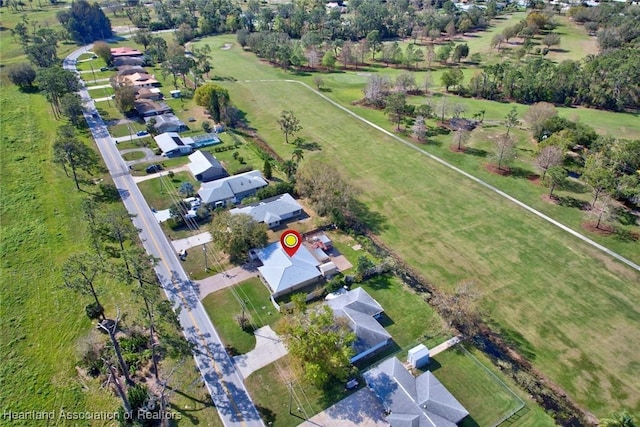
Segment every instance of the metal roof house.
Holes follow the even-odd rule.
[[[270,229],[279,226],[282,221],[298,216],[303,212],[302,208],[290,194],[286,193],[285,194],[269,198],[256,203],[230,210],[230,214],[236,214],[243,213],[252,216],[256,221],[265,223]]]
[[[377,319],[384,311],[381,305],[362,288],[358,287],[326,301],[326,304],[334,311],[334,317],[343,317],[347,319],[350,327],[356,334],[356,339],[353,345],[355,354],[351,359],[352,364],[384,347],[389,343],[392,337],[377,320]]]
[[[386,360],[377,366],[363,374],[369,388],[374,392],[385,408],[388,414],[385,419],[393,427],[454,427],[470,414],[460,403],[429,370],[416,378],[412,375],[397,358],[394,357]]]
[[[278,241],[269,245],[264,248],[252,250],[253,254],[264,264],[258,268],[261,277],[271,291],[273,299],[288,294],[319,280],[321,274],[318,268],[319,263],[304,245],[301,245],[295,254],[291,258],[286,254]]]
[[[220,179],[214,181],[203,183],[198,193],[203,203],[214,207],[223,207],[229,204],[237,204],[244,198],[253,195],[259,189],[268,185],[259,170],[252,171]]]
[[[211,181],[222,178],[227,177],[228,173],[217,159],[209,152],[197,150],[193,154],[189,155],[189,162],[188,166],[193,175],[198,181],[205,182]]]
[[[177,132],[166,132],[153,137],[157,144],[163,155],[167,157],[176,157],[189,154],[193,152],[192,146],[188,143],[189,138],[182,138]]]

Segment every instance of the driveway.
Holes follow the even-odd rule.
[[[209,294],[244,281],[250,278],[258,276],[257,268],[251,264],[245,264],[245,265],[233,268],[221,273],[214,275],[202,280],[197,281],[199,297],[201,300]]]
[[[384,408],[373,392],[365,387],[316,415],[309,420],[300,424],[299,427],[332,427],[336,426],[343,427],[387,427],[391,425],[384,418]]]
[[[212,241],[212,236],[209,232],[204,232],[190,237],[181,239],[173,240],[171,242],[177,253],[194,247],[203,245]]]
[[[272,330],[270,326],[265,326],[253,332],[256,338],[256,345],[253,350],[245,354],[233,357],[234,362],[241,375],[245,379],[252,373],[263,367],[272,363],[289,353],[278,335]]]
[[[133,180],[137,183],[141,182],[160,177],[162,175],[167,175],[170,170],[176,173],[184,171],[189,171],[188,165],[184,165],[175,168],[164,170],[154,173],[141,176],[133,176]],[[167,159],[163,157],[162,159]],[[158,161],[161,162],[162,160]]]
[[[154,151],[149,148],[142,147],[136,148],[126,149],[120,150],[121,155],[132,152],[140,152],[144,153],[144,157],[136,160],[126,161],[126,165],[132,165],[140,163],[144,163],[153,162],[160,163],[166,159],[166,157],[156,155]]]

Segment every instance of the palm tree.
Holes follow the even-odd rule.
[[[625,411],[621,412],[615,412],[611,414],[609,418],[601,420],[600,427],[635,427],[637,426],[632,416],[631,416]]]
[[[302,159],[304,158],[304,154],[302,149],[298,148],[297,148],[293,150],[292,155],[292,160],[293,160],[297,163],[295,164],[299,164]]]
[[[297,164],[292,160],[284,160],[286,161],[282,162],[281,167],[282,171],[286,174],[288,179],[291,180],[291,178],[295,175],[297,168]]]

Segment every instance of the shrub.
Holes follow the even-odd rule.
[[[94,302],[90,304],[88,304],[85,308],[85,312],[87,316],[91,319],[97,319],[103,316],[104,312],[104,308],[100,305]]]

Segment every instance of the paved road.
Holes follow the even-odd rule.
[[[85,117],[101,154],[128,211],[136,215],[133,219],[134,224],[141,230],[140,237],[147,251],[151,254],[160,259],[156,272],[168,298],[173,303],[175,308],[181,308],[179,318],[186,338],[195,344],[194,358],[222,420],[225,426],[265,427],[245,388],[241,377],[231,359],[226,352],[217,333],[203,307],[194,286],[184,271],[172,247],[162,232],[160,227],[134,181],[127,166],[121,157],[103,121],[97,114],[94,103],[90,100],[86,89],[82,89],[80,93],[82,99],[87,101]],[[83,47],[75,51],[64,60],[65,69],[75,70],[75,61],[87,48]]]

